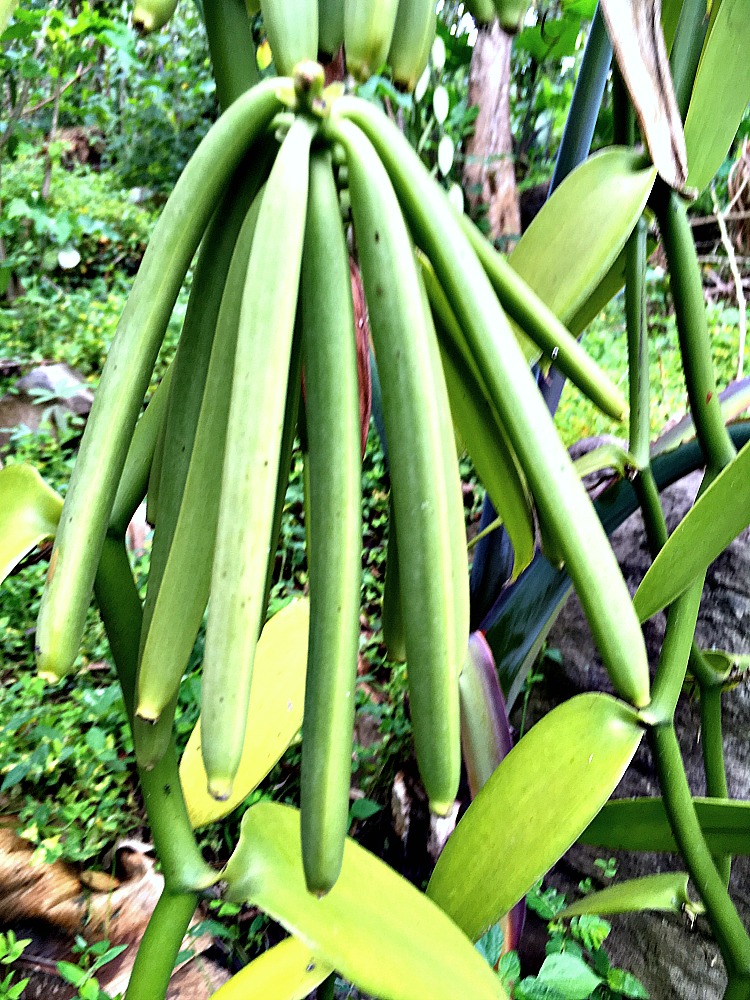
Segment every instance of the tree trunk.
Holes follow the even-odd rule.
[[[471,62],[469,89],[469,103],[479,107],[474,134],[468,144],[464,177],[464,183],[472,213],[475,218],[486,213],[491,239],[496,240],[502,237],[517,238],[520,232],[520,218],[512,146],[509,99],[511,39],[495,21],[492,25],[480,27]]]

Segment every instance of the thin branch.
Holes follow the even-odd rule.
[[[94,64],[84,68],[82,62],[78,67],[75,74],[60,90],[60,96],[64,93],[78,81],[94,69]],[[55,93],[31,107],[26,109],[22,113],[22,117],[30,116],[55,101]]]

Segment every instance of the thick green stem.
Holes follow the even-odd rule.
[[[683,121],[686,116],[708,23],[706,0],[684,0],[670,56],[670,63],[678,107]]]
[[[707,847],[696,815],[673,723],[652,728],[650,738],[665,808],[675,839],[685,864],[706,908],[706,912],[728,971],[732,991],[724,995],[737,998],[750,996],[750,941]]]
[[[632,483],[641,508],[648,545],[653,559],[666,543],[668,536],[668,531],[661,504],[658,488],[651,468],[649,466],[640,470]]]
[[[638,470],[645,470],[649,463],[650,423],[649,414],[649,357],[646,309],[645,278],[647,251],[647,226],[642,216],[627,244],[626,261],[626,318],[628,346],[630,399],[630,419],[629,450],[634,457]]]
[[[636,136],[635,119],[632,103],[621,73],[619,67],[615,64],[612,75],[613,124],[613,140],[615,145],[625,145],[630,146],[634,145]]]
[[[584,53],[550,186],[550,195],[570,172],[588,156],[612,58],[612,48],[601,11],[597,6]]]
[[[139,777],[157,855],[161,863],[167,887],[173,893],[204,889],[216,882],[218,876],[205,862],[196,842],[188,816],[181,788],[176,748],[172,740],[168,752],[152,771],[139,770]],[[129,720],[132,726],[135,682],[142,620],[142,608],[123,540],[107,536],[95,584],[95,591],[122,689]]]
[[[724,994],[724,1000],[748,1000],[750,997],[750,985],[746,977],[740,976],[734,977],[730,976],[728,984]]]
[[[243,93],[259,82],[255,47],[250,20],[244,0],[203,0],[203,11],[219,103],[223,112]]]
[[[160,1000],[166,995],[172,973],[185,936],[198,902],[198,897],[195,893],[169,894],[165,888],[155,908],[141,940],[124,1000]]]
[[[723,743],[722,716],[722,684],[700,685],[701,741],[707,796],[719,799],[728,799],[729,795],[726,774]],[[716,866],[725,885],[728,885],[731,873],[731,856],[723,855],[715,859]]]
[[[675,600],[668,610],[666,630],[652,691],[652,700],[646,711],[649,723],[658,725],[672,722],[683,685],[693,640],[705,576],[701,575],[682,595]]]
[[[715,474],[732,461],[736,452],[724,423],[714,375],[700,269],[684,202],[658,178],[654,190],[653,201],[667,258],[686,383],[696,433],[705,457],[709,474]]]

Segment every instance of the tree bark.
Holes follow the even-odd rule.
[[[496,240],[502,237],[518,237],[520,230],[520,219],[511,134],[509,98],[511,39],[496,22],[480,29],[472,57],[469,86],[469,103],[479,107],[474,134],[468,144],[464,175],[464,183],[470,207],[475,218],[486,213],[491,239]]]

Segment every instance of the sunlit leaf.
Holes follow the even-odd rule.
[[[513,906],[574,842],[610,796],[641,741],[643,730],[634,711],[616,699],[600,694],[582,694],[555,708],[530,730],[504,760],[472,803],[445,847],[427,888],[428,895],[443,908],[474,941]]]
[[[656,176],[656,169],[633,150],[615,147],[593,155],[567,177],[544,205],[509,257],[509,263],[566,325],[589,299],[615,263],[644,208]]]
[[[685,590],[750,523],[750,444],[744,447],[735,458],[716,478],[691,508],[672,534],[646,573],[634,597],[634,605],[641,621],[645,621],[668,605]]]
[[[200,719],[191,735],[180,762],[180,777],[189,817],[194,828],[202,827],[227,815],[255,788],[277,762],[301,727],[304,703],[309,617],[309,603],[306,598],[292,602],[275,615],[265,625],[258,644],[252,682],[245,741],[241,760],[231,796],[225,801],[217,801],[207,792],[207,779],[201,752]]]
[[[246,811],[240,841],[223,874],[229,886],[226,898],[235,902],[249,902],[263,909],[351,982],[368,993],[397,1000],[454,1000],[458,997],[498,1000],[505,996],[499,981],[468,939],[438,907],[383,862],[351,840],[347,840],[341,873],[333,889],[320,900],[307,891],[302,867],[299,813],[294,808],[264,801]]]
[[[266,1000],[304,1000],[333,970],[316,957],[306,945],[293,937],[289,937],[266,951],[236,974],[213,994],[213,1000],[246,1000],[251,997]]]
[[[671,872],[625,881],[608,887],[603,890],[589,894],[565,908],[559,915],[560,919],[583,914],[605,915],[641,911],[656,911],[680,913],[685,906],[692,905],[688,892],[689,876],[683,872]]]
[[[723,162],[736,135],[750,98],[750,19],[746,0],[722,0],[705,41],[685,122],[685,135],[688,157],[688,186],[703,190],[714,176]]]
[[[47,485],[35,468],[26,464],[16,464],[0,469],[0,583],[19,562],[40,543],[55,535],[60,516],[63,501],[55,491]]]

